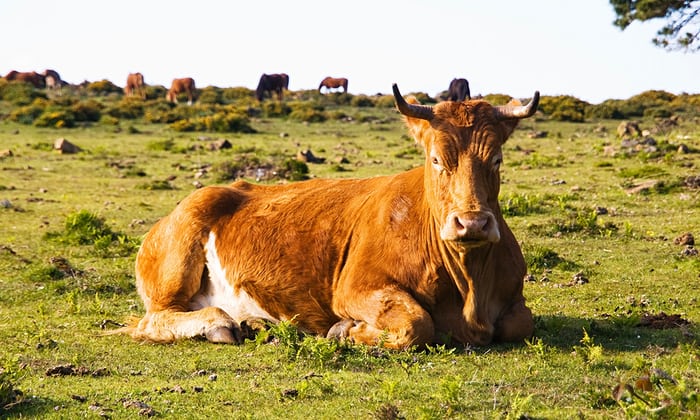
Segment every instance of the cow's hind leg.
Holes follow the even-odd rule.
[[[203,243],[208,231],[197,219],[185,217],[191,213],[188,209],[193,199],[189,197],[170,215],[158,222],[145,238],[136,260],[137,287],[146,309],[146,315],[137,323],[125,329],[132,337],[141,340],[157,342],[171,342],[178,339],[193,337],[204,337],[210,341],[220,343],[233,343],[240,342],[241,332],[239,324],[223,309],[208,305],[197,305],[192,301],[206,283],[208,271],[205,267],[206,253]],[[216,190],[211,189],[199,194],[206,198],[217,199]],[[178,232],[177,238],[172,232]]]
[[[409,293],[393,288],[388,288],[359,296],[355,295],[351,302],[344,302],[343,308],[340,312],[348,315],[332,326],[327,335],[330,338],[348,338],[357,343],[372,345],[382,345],[387,348],[404,349],[413,346],[422,346],[433,341],[434,335],[434,324],[430,315],[415,300]]]

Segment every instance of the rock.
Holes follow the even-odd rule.
[[[623,138],[628,136],[635,137],[641,137],[641,131],[637,122],[629,121],[623,121],[618,125],[617,130],[618,137]]]
[[[695,245],[694,238],[694,236],[689,232],[688,232],[674,239],[674,244],[679,245]]]
[[[76,145],[75,145],[64,138],[60,138],[54,141],[54,150],[58,150],[63,154],[74,154],[79,152],[82,150]]]
[[[232,146],[230,142],[226,139],[221,139],[213,142],[209,144],[209,150],[214,151],[218,151],[224,149],[230,149]]]
[[[307,149],[308,150],[299,151],[297,154],[296,159],[307,163],[321,163],[325,162],[325,158],[318,157],[314,156],[312,152],[311,151]]]
[[[0,158],[12,157],[13,156],[13,152],[9,149],[2,149],[4,150],[0,150]]]
[[[626,189],[625,192],[630,195],[635,194],[641,193],[649,190],[655,187],[659,182],[658,180],[652,180],[654,179],[645,181]]]

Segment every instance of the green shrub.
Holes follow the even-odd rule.
[[[586,102],[568,95],[562,95],[553,97],[549,96],[542,97],[539,104],[539,108],[544,114],[548,115],[551,119],[559,121],[583,122],[586,112],[587,107],[591,106]]]
[[[296,181],[308,179],[308,175],[309,171],[308,165],[304,162],[300,161],[296,159],[287,159],[284,163],[283,167],[284,171],[284,177],[293,181]]]
[[[100,96],[105,96],[112,93],[122,93],[122,88],[118,87],[108,80],[104,79],[103,80],[89,83],[86,87],[86,91],[90,94]]]
[[[375,99],[375,107],[380,108],[391,108],[395,106],[395,100],[393,96],[391,95],[382,95]]]
[[[208,86],[202,89],[198,97],[198,102],[201,104],[221,104],[223,96],[222,95],[222,90],[213,86]]]
[[[71,110],[73,114],[76,121],[84,121],[95,122],[100,121],[102,108],[103,110],[105,106],[95,100],[89,99],[91,100],[81,101],[76,103],[71,106]]]
[[[222,93],[221,95],[224,100],[229,101],[233,101],[241,99],[252,99],[254,96],[254,91],[250,89],[243,87],[236,87],[232,88],[226,88],[222,89]]]
[[[148,100],[161,100],[165,101],[167,90],[165,87],[158,85],[148,85],[144,87],[145,98]]]
[[[121,119],[135,119],[143,117],[144,113],[144,103],[139,97],[126,97],[115,105],[107,109],[106,113],[113,117]]]
[[[268,118],[279,117],[284,117],[290,114],[292,110],[286,103],[274,100],[269,101],[265,101],[261,104],[261,108],[263,116]]]
[[[75,117],[71,110],[60,110],[48,109],[39,116],[39,117],[35,119],[33,124],[38,127],[69,128],[75,126]]]
[[[512,98],[511,96],[503,94],[489,94],[485,96],[482,99],[489,103],[493,105],[504,105],[508,103]]]
[[[24,82],[14,81],[8,83],[5,81],[0,87],[0,99],[10,102],[15,105],[23,106],[24,105],[28,105],[35,101],[35,99],[46,99],[45,94],[35,88],[30,84]]]
[[[256,155],[244,154],[242,155],[237,155],[234,159],[221,162],[213,165],[211,171],[214,175],[217,182],[228,182],[245,176],[250,169],[259,167],[261,165],[261,161]]]
[[[363,95],[357,95],[352,98],[351,102],[351,106],[358,107],[373,107],[374,105],[374,101],[369,96]]]
[[[36,118],[37,118],[44,112],[45,106],[35,104],[31,104],[33,105],[28,105],[15,109],[10,113],[9,118],[12,121],[24,124],[32,124]]]
[[[292,110],[288,117],[291,119],[306,122],[324,122],[328,117],[324,111],[323,106],[309,102],[295,102],[289,105]]]

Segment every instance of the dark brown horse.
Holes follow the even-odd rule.
[[[18,81],[26,83],[33,85],[36,89],[42,89],[46,87],[45,78],[44,76],[34,71],[30,72],[20,72],[13,70],[3,77],[8,81]]]
[[[266,93],[269,93],[270,97],[272,97],[272,93],[276,92],[279,100],[281,101],[283,97],[283,90],[288,88],[289,80],[289,76],[283,72],[279,74],[263,74],[260,79],[259,83],[256,90],[256,96],[258,100],[262,102],[264,100]]]
[[[333,89],[337,89],[341,87],[343,88],[343,92],[347,94],[348,79],[344,78],[340,78],[326,77],[321,82],[319,86],[319,92],[321,92],[322,88],[325,87],[327,88],[327,92],[329,92]]]

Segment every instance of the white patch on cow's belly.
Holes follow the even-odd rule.
[[[209,281],[207,287],[199,291],[192,299],[190,305],[190,310],[197,310],[206,307],[213,306],[218,307],[225,311],[235,320],[239,323],[247,319],[266,319],[274,322],[278,321],[268,313],[245,291],[240,289],[236,292],[227,279],[226,274],[226,269],[222,267],[215,243],[216,243],[214,232],[210,232],[209,239],[205,247],[206,257],[206,262],[209,273]]]

